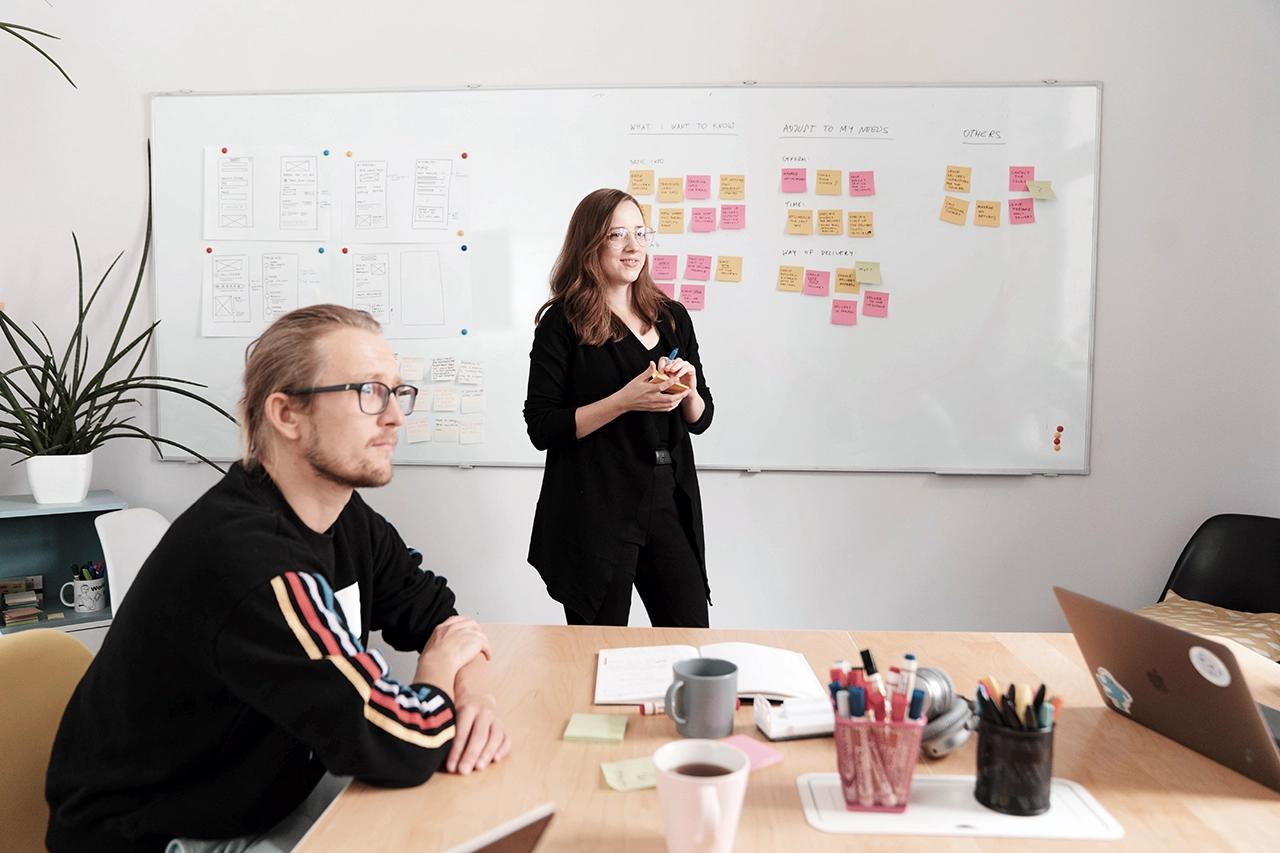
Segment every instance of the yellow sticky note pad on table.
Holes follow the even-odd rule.
[[[639,204],[639,207],[645,227],[652,228],[652,206],[649,204]]]
[[[865,238],[874,237],[874,213],[869,211],[848,211],[848,229],[847,236]]]
[[[621,714],[604,714],[574,713],[563,734],[563,740],[568,741],[611,742],[622,742],[625,735],[628,717]]]
[[[883,285],[881,274],[881,264],[877,261],[856,261],[855,265],[857,281],[861,284]]]
[[[720,174],[719,179],[719,198],[723,200],[745,200],[745,176],[741,174]]]
[[[634,196],[640,196],[651,195],[654,190],[654,170],[631,170],[629,174],[628,189],[628,193]]]
[[[659,233],[670,234],[680,234],[684,233],[684,208],[659,208]]]
[[[824,170],[820,169],[816,171],[816,195],[822,195],[837,196],[841,194],[842,170]]]
[[[813,211],[802,209],[787,209],[786,235],[813,235]]]
[[[656,787],[656,768],[651,757],[647,756],[628,760],[600,763],[608,787],[618,791],[629,791],[646,789]]]
[[[1040,200],[1056,200],[1056,195],[1052,188],[1052,181],[1044,180],[1027,180],[1026,185],[1031,197]]]
[[[684,201],[683,177],[663,177],[658,179],[658,197],[657,199],[659,203],[680,202]]]
[[[784,265],[779,267],[777,290],[787,292],[801,292],[803,289],[804,267]]]
[[[859,291],[859,282],[854,268],[837,268],[835,271],[835,282],[834,289],[836,293],[847,294],[857,294]]]
[[[940,215],[942,221],[960,225],[965,225],[969,204],[968,200],[960,199],[945,195]]]
[[[741,282],[742,268],[742,256],[720,256],[717,258],[715,281],[737,283]]]
[[[971,168],[966,166],[948,165],[946,169],[946,174],[944,184],[944,190],[948,192],[970,192]]]
[[[975,225],[986,227],[1000,227],[1000,221],[1001,201],[977,200],[975,206]]]
[[[819,210],[817,219],[819,235],[829,235],[840,236],[843,230],[843,221],[844,215],[842,210],[838,209],[832,210]]]

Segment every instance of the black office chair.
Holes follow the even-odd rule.
[[[1159,599],[1163,601],[1170,590],[1182,597],[1237,611],[1257,613],[1280,613],[1280,518],[1237,514],[1221,514],[1208,518],[1194,533],[1180,555]]]

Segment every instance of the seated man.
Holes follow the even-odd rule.
[[[51,812],[46,842],[53,851],[163,850],[171,839],[184,839],[175,849],[208,847],[187,839],[233,839],[232,850],[276,827],[308,798],[326,772],[382,786],[418,786],[441,766],[464,774],[505,757],[511,741],[495,714],[495,701],[482,685],[489,643],[475,621],[457,616],[446,580],[422,569],[395,529],[352,490],[389,483],[398,428],[413,405],[417,390],[401,383],[394,358],[371,315],[337,306],[320,304],[284,315],[251,345],[247,355],[241,409],[244,459],[175,521],[141,569],[92,664],[69,702],[55,741],[45,789]],[[420,652],[412,684],[392,680],[382,657],[364,646],[374,628],[396,649]]]

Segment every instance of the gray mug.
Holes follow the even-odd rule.
[[[677,731],[681,736],[693,738],[721,738],[732,734],[737,703],[737,665],[725,660],[710,658],[697,658],[680,661],[673,665],[673,682],[665,694],[665,709],[667,716],[676,722]]]

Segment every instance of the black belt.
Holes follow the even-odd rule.
[[[670,451],[666,449],[658,449],[654,451],[654,465],[669,465],[673,464],[673,460]]]

